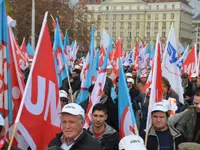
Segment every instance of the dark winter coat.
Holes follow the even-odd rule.
[[[152,126],[149,131],[148,137],[147,148],[149,150],[160,150],[159,144],[159,140],[155,130]],[[182,141],[183,143],[183,139],[182,136],[179,131],[174,128],[169,126],[169,131],[172,136],[173,140],[173,150],[178,150],[178,146]]]
[[[7,150],[9,145],[9,143],[5,142],[5,144],[3,148],[0,148],[0,150]],[[12,146],[11,149],[12,150],[22,150],[20,148]]]
[[[88,130],[88,133],[93,136],[93,137],[97,139],[97,140],[101,145],[103,150],[118,150],[118,145],[120,140],[118,132],[110,126],[106,124],[105,125],[105,132],[100,136],[96,138],[94,135],[92,127],[93,125],[90,126]]]
[[[88,133],[85,129],[83,132],[77,139],[70,149],[71,150],[102,150],[101,146],[100,145],[96,139],[95,139],[90,135]],[[60,133],[58,134],[57,134],[55,138],[51,141],[48,147],[57,146],[61,147],[62,143],[60,139],[63,134],[64,133]]]

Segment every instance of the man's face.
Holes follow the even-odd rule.
[[[164,131],[167,127],[167,117],[165,112],[153,112],[152,115],[152,125],[154,126],[155,130],[160,131]]]
[[[93,123],[96,128],[100,128],[100,127],[104,126],[104,124],[107,118],[107,114],[105,114],[105,112],[101,110],[96,110],[92,113],[92,117]]]
[[[200,96],[194,96],[194,98],[193,103],[195,108],[198,114],[199,112],[200,114]]]
[[[163,95],[167,94],[168,90],[168,86],[164,83],[162,85],[162,91]]]
[[[138,75],[137,74],[136,70],[134,70],[132,71],[132,75],[134,78]]]
[[[112,69],[107,69],[107,75],[111,75],[112,73]]]
[[[148,78],[144,77],[140,79],[142,80],[141,81],[145,84],[147,80],[147,79]]]
[[[84,124],[84,120],[83,122],[80,118],[80,116],[76,116],[69,114],[61,114],[61,127],[64,135],[66,139],[74,140],[73,139],[75,138],[82,132]]]
[[[182,78],[182,83],[184,87],[188,85],[188,79],[186,78]]]
[[[197,78],[197,80],[196,84],[197,88],[200,87],[200,78]]]
[[[141,93],[142,93],[144,86],[142,83],[138,83],[136,86],[137,90]]]
[[[127,82],[127,85],[130,90],[133,86],[134,85],[130,82]]]
[[[68,99],[64,97],[62,97],[60,98],[61,106],[61,110],[64,106],[64,105],[68,104]]]
[[[194,82],[196,82],[197,78],[195,77],[191,77],[191,81]]]

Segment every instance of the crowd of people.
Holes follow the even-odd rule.
[[[171,88],[170,81],[166,78],[162,76],[162,87],[163,101],[154,104],[151,113],[151,120],[152,124],[149,130],[146,129],[151,86],[145,90],[144,89],[150,70],[147,70],[146,74],[137,75],[137,72],[134,66],[124,65],[124,70],[134,113],[139,134],[137,135],[130,135],[120,138],[118,111],[118,83],[114,85],[111,78],[112,70],[112,66],[108,65],[106,81],[101,98],[100,102],[93,107],[91,116],[92,122],[88,129],[84,129],[84,125],[86,120],[86,113],[89,102],[89,97],[79,104],[73,102],[80,96],[81,80],[80,76],[82,68],[82,65],[77,62],[70,76],[70,80],[66,79],[64,80],[59,92],[61,106],[62,110],[60,113],[61,126],[62,132],[57,134],[53,140],[49,143],[49,149],[80,150],[200,150],[200,76],[196,76],[193,74],[190,80],[188,74],[184,73],[182,75],[182,84],[184,91],[184,104],[180,103],[178,94]],[[4,127],[4,119],[0,116],[0,136],[3,137],[5,132]],[[9,144],[4,141],[0,141],[0,149],[7,149],[8,145]],[[88,90],[90,96],[95,87],[93,83]],[[25,71],[24,74],[26,81],[29,71]],[[18,150],[18,147],[12,147],[13,150]],[[69,85],[71,85],[71,90]]]
[[[77,63],[70,78],[70,83],[72,86],[72,91],[70,91],[68,80],[63,81],[63,85],[60,91],[60,98],[63,109],[61,115],[61,124],[63,132],[55,139],[59,140],[55,143],[52,143],[48,146],[58,146],[64,149],[69,149],[71,150],[76,149],[78,150],[81,144],[82,149],[94,149],[93,146],[97,149],[110,150],[145,150],[143,149],[152,150],[200,150],[200,76],[196,76],[193,74],[190,80],[188,74],[184,73],[182,75],[182,84],[184,91],[184,104],[180,103],[178,94],[171,88],[170,81],[166,78],[162,76],[162,87],[163,101],[158,103],[154,104],[151,114],[152,127],[147,131],[146,127],[151,86],[144,92],[144,89],[150,70],[149,68],[146,73],[138,76],[135,67],[124,64],[124,71],[125,73],[130,96],[139,132],[139,136],[133,135],[125,137],[120,141],[119,130],[118,107],[118,83],[115,88],[112,80],[111,80],[112,66],[108,65],[107,70],[107,77],[102,96],[100,102],[93,107],[92,114],[92,123],[86,131],[83,127],[85,116],[83,112],[87,112],[89,97],[79,105],[70,102],[72,101],[70,95],[72,92],[74,100],[80,95],[81,81],[80,76],[82,65]],[[69,116],[67,121],[62,118],[67,115],[80,118],[78,122],[81,129],[74,128],[72,124],[76,122],[71,120]],[[70,110],[77,107],[79,111],[65,111],[68,106]],[[93,83],[88,90],[90,95],[94,87]],[[145,137],[147,134],[147,138],[146,149],[144,143]],[[90,136],[97,140],[95,141],[91,140]],[[71,136],[71,140],[68,141],[68,136]],[[113,88],[115,91],[115,96],[113,96]],[[75,134],[72,137],[73,129]],[[82,136],[83,140],[79,140]],[[65,137],[65,140],[61,137]]]

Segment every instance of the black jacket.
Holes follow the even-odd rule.
[[[77,76],[73,78],[72,77],[70,82],[71,84],[72,91],[73,95],[76,91],[80,90],[81,84],[80,78],[81,77]],[[68,80],[67,78],[65,79],[64,79],[62,83],[62,88],[61,86],[60,90],[65,90],[67,93],[69,91],[69,87]]]
[[[1,147],[0,150],[7,150],[9,145],[6,141],[5,144],[2,149]],[[12,146],[11,149],[12,150],[22,150],[20,148]]]
[[[119,133],[110,126],[106,124],[105,125],[105,132],[100,136],[96,138],[94,135],[92,127],[92,125],[89,127],[88,132],[91,135],[95,138],[97,139],[97,140],[101,145],[103,150],[118,150],[118,145],[120,140],[119,135]]]
[[[157,136],[156,133],[155,129],[152,126],[149,131],[148,137],[147,148],[149,150],[160,150],[159,145],[159,141]],[[182,141],[183,143],[183,138],[179,131],[174,128],[169,126],[169,131],[172,136],[173,140],[173,150],[178,150],[178,146]]]
[[[92,136],[88,134],[86,130],[83,131],[83,132],[77,139],[70,149],[71,150],[102,150],[101,146],[100,145],[97,141],[97,140],[92,137]],[[59,147],[63,144],[62,143],[60,139],[63,134],[64,133],[60,133],[58,134],[57,134],[55,138],[51,141],[48,147],[56,146],[60,146]]]

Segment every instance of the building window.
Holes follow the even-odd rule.
[[[129,6],[129,10],[132,10],[132,6]]]
[[[156,37],[158,33],[159,32],[154,32],[154,37]]]
[[[130,48],[128,49],[132,48],[131,45],[132,44],[127,44],[127,48]]]
[[[151,26],[151,23],[149,21],[147,24],[147,30],[150,30]]]
[[[154,28],[156,30],[158,30],[158,22],[156,22]]]
[[[94,15],[92,13],[91,17],[91,20],[94,20]]]
[[[162,25],[162,29],[166,29],[166,22],[163,22]]]
[[[139,30],[140,26],[140,23],[138,21],[136,24],[136,30]]]
[[[120,31],[120,38],[123,39],[123,35],[124,36],[122,31],[121,33]]]
[[[138,13],[136,19],[139,20],[140,19],[140,15]]]
[[[159,16],[158,18],[158,14],[155,14],[155,20],[158,20]]]
[[[101,7],[98,7],[98,10],[101,11]]]
[[[124,15],[121,15],[121,20],[124,20]]]
[[[167,9],[167,5],[164,5],[164,9]]]
[[[121,30],[125,29],[124,28],[124,24],[125,23],[121,22],[120,27]]]
[[[121,10],[124,10],[124,6],[121,6]]]
[[[100,32],[97,32],[97,37],[100,37]]]
[[[116,36],[116,32],[113,32],[112,35],[115,36]]]
[[[162,32],[162,37],[165,38],[166,36],[166,32]]]
[[[113,9],[116,10],[116,6],[114,6]]]
[[[130,22],[128,22],[128,28],[129,30],[132,29],[132,23]]]
[[[164,21],[166,18],[166,14],[164,12],[163,17]]]
[[[171,19],[174,19],[174,13],[171,13]]]
[[[136,32],[136,36],[139,36],[139,32],[137,30]]]
[[[129,20],[133,19],[132,18],[132,15],[130,13],[129,15]]]
[[[151,5],[149,5],[149,10],[151,10]]]
[[[173,3],[172,8],[173,9],[175,9],[175,5]]]
[[[140,10],[140,6],[137,6],[137,10]]]
[[[151,14],[148,14],[147,17],[148,20],[151,20]]]
[[[107,13],[106,15],[106,20],[110,19],[109,18],[109,15]]]
[[[147,32],[146,35],[148,37],[150,37],[150,32]]]
[[[116,15],[113,15],[113,20],[116,20]]]
[[[100,20],[101,18],[99,14],[97,17],[97,20]]]
[[[116,23],[114,21],[113,25],[112,29],[113,27],[113,30],[116,30]]]
[[[109,10],[109,6],[107,6],[106,8],[107,12]]]
[[[159,9],[159,5],[156,5],[156,9]]]

